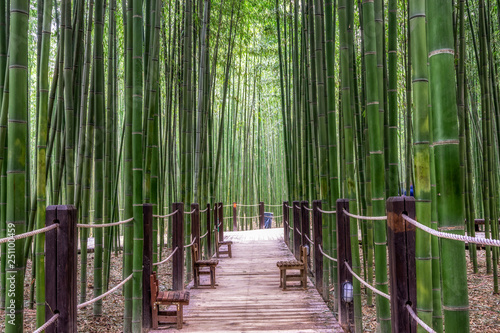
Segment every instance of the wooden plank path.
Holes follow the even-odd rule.
[[[344,332],[309,279],[307,289],[294,289],[283,291],[279,286],[279,270],[276,265],[277,260],[292,259],[292,255],[283,241],[283,229],[264,229],[244,232],[225,232],[225,240],[233,240],[232,254],[234,258],[221,258],[216,271],[217,285],[216,289],[191,289],[190,305],[184,308],[184,325],[182,330],[172,329],[157,330],[152,332],[263,332]]]

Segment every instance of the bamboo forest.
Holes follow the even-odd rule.
[[[273,294],[261,297],[285,305],[289,296],[307,300],[303,293],[313,291],[340,332],[423,332],[496,332],[499,326],[500,108],[500,0],[34,0],[0,0],[0,332],[146,332],[161,320],[155,314],[167,292],[187,289],[183,320],[181,300],[174,301],[177,327],[195,333],[197,303],[224,288],[226,274],[237,276],[226,264],[240,260],[249,270],[254,261],[238,258],[247,252],[236,239],[257,231],[269,239],[276,229],[283,258],[272,258]],[[271,312],[266,327],[250,324],[233,332],[333,332],[300,326],[284,329],[282,321],[300,323],[299,311],[276,317],[274,304],[261,307]],[[204,323],[214,332],[232,332],[217,316],[218,312],[208,307]],[[300,267],[301,290],[287,292],[287,267]],[[209,274],[212,289],[196,289],[199,274]],[[250,284],[249,295],[265,279],[266,271]],[[227,246],[229,257],[219,257],[219,245]],[[243,311],[239,307],[227,305],[224,311]],[[227,303],[238,302],[226,291]],[[257,302],[258,297],[246,299],[245,304]],[[210,271],[198,270],[198,265],[210,267]]]

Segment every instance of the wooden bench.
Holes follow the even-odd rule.
[[[300,245],[300,261],[296,260],[278,261],[277,266],[280,270],[280,287],[285,291],[287,287],[287,281],[300,281],[300,287],[307,289],[307,248]],[[299,270],[299,274],[287,274],[287,270]]]
[[[231,249],[232,241],[220,241],[219,238],[219,233],[217,232],[215,232],[216,242],[216,254],[217,258],[220,258],[220,254],[226,254],[229,256],[228,257],[232,258],[232,254]],[[227,246],[227,250],[221,250],[220,247],[224,245]]]
[[[215,288],[216,280],[215,269],[218,264],[218,260],[214,259],[204,260],[199,260],[199,255],[198,246],[195,242],[192,247],[192,257],[194,277],[194,288],[198,288],[200,286],[210,286],[211,288]],[[210,285],[202,285],[200,282],[200,275],[205,275],[203,274],[210,275]]]
[[[177,323],[177,329],[181,329],[183,324],[183,306],[189,304],[190,295],[188,291],[170,291],[160,292],[158,286],[158,281],[156,277],[156,272],[150,275],[151,294],[152,320],[153,329],[157,329],[160,322],[161,323]],[[160,310],[160,305],[164,305],[168,308],[165,310]],[[169,310],[169,306],[175,306],[176,310]]]

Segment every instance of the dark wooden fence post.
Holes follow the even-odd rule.
[[[233,204],[233,231],[237,231],[238,230],[237,221],[237,205],[235,201]]]
[[[284,201],[283,204],[283,217],[282,217],[284,233],[284,240],[289,249],[290,247],[290,243],[289,224],[288,226],[289,220],[289,214],[288,201]]]
[[[212,257],[213,253],[212,248],[212,232],[211,213],[211,207],[209,203],[208,203],[206,208],[207,210],[207,217],[206,221],[207,229],[208,235],[207,233],[206,239],[208,251],[208,258]]]
[[[45,332],[56,333],[77,333],[77,229],[76,225],[77,221],[77,212],[75,207],[71,205],[65,205],[63,206],[49,206],[46,210],[46,227],[59,222],[59,227],[47,232],[45,245],[46,249],[46,272],[47,278],[45,279],[46,303],[46,312],[45,317],[47,321],[56,313],[60,313],[56,325],[52,325],[47,328]]]
[[[172,259],[172,290],[184,290],[184,203],[174,203],[173,206],[172,211],[179,211],[172,216],[172,233],[173,237],[172,242],[172,250],[178,248]]]
[[[352,286],[352,276],[345,265],[346,262],[352,268],[351,246],[350,237],[350,218],[342,212],[344,208],[347,212],[349,209],[349,201],[346,199],[339,199],[336,206],[337,216],[337,239],[338,249],[337,253],[338,267],[338,283],[337,288],[339,296],[338,301],[339,322],[344,330],[354,332],[354,309],[353,302],[348,303],[343,300],[342,295],[343,283],[350,283]]]
[[[264,206],[264,202],[259,202],[259,229],[263,229],[264,227],[264,213],[265,211]]]
[[[325,288],[326,292],[324,292],[323,281],[323,256],[320,250],[320,246],[322,246],[322,214],[317,208],[321,209],[321,200],[313,200],[313,230],[314,240],[314,270],[315,282],[316,288],[325,301],[328,300],[328,288]]]
[[[221,243],[224,239],[224,227],[223,208],[223,204],[221,201],[218,206],[218,210],[220,227],[218,228],[219,232],[219,240]]]
[[[199,204],[197,203],[192,203],[191,206],[191,211],[195,210],[194,211],[192,215],[192,236],[194,240],[196,238],[195,242],[197,245],[199,258],[193,258],[193,260],[200,260],[201,258],[201,249],[200,244],[201,246],[200,233],[200,221]]]
[[[415,218],[415,198],[403,196],[401,197],[390,197],[387,201],[387,226],[389,261],[390,293],[391,297],[391,312],[392,332],[417,332],[417,324],[411,317],[405,305],[410,304],[416,314],[416,274],[415,251],[415,227],[403,219],[402,214],[405,214],[412,218]]]
[[[153,263],[152,261],[153,257],[153,208],[152,204],[143,204],[143,229],[144,233],[143,240],[143,328],[151,328],[152,326],[151,292],[150,277],[152,273]]]
[[[300,249],[301,241],[300,230],[301,226],[300,219],[300,206],[299,208],[300,202],[298,201],[294,201],[292,202],[293,212],[293,234],[294,254],[297,260],[301,259],[300,258]]]
[[[301,230],[302,234],[301,239],[302,245],[305,246],[309,247],[308,264],[309,269],[311,268],[310,255],[312,251],[312,249],[311,251],[312,246],[307,239],[307,236],[310,240],[311,239],[310,232],[310,220],[309,211],[305,208],[308,208],[308,201],[301,201]]]

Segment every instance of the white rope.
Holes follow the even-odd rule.
[[[35,333],[40,333],[42,332],[51,325],[57,320],[60,314],[58,313],[54,315],[47,321],[47,322],[34,331],[32,332]]]
[[[208,230],[205,234],[200,237],[200,239],[201,239],[205,238],[208,234]]]
[[[117,285],[110,290],[103,294],[99,296],[84,303],[78,305],[77,308],[78,309],[84,308],[85,307],[96,302],[101,299],[107,296],[125,284],[128,280],[132,279],[133,275],[134,274],[130,274],[129,276]]]
[[[324,214],[336,214],[336,211],[327,211],[320,209],[322,208],[317,207],[318,211]]]
[[[294,207],[287,205],[285,205],[287,208],[292,209]]]
[[[44,233],[53,229],[57,228],[59,225],[56,223],[53,225],[36,230],[17,235],[0,239],[0,244],[18,240],[21,239],[26,238],[42,233]]]
[[[195,243],[196,237],[194,237],[194,238],[190,244],[184,246],[184,248],[189,248],[190,247]]]
[[[204,213],[207,212],[208,208],[209,207],[205,208],[205,209],[200,211],[200,213]]]
[[[375,293],[389,300],[390,300],[390,296],[380,291],[374,287],[370,285],[362,279],[355,273],[353,271],[347,262],[343,262],[345,263],[345,265],[349,271],[357,280]]]
[[[334,258],[330,256],[325,253],[324,252],[321,245],[319,245],[319,249],[322,255],[331,260],[335,262],[337,262],[337,259]]]
[[[459,235],[438,231],[426,226],[411,218],[403,214],[403,219],[426,232],[431,234],[440,238],[445,238],[453,240],[478,244],[483,245],[500,247],[500,240],[494,239],[490,239],[478,237],[474,237]]]
[[[153,266],[156,266],[161,265],[165,263],[170,260],[178,249],[178,247],[176,247],[167,258],[160,262],[154,263],[153,262]]]
[[[353,218],[364,220],[387,220],[387,216],[379,216],[371,217],[358,215],[352,214],[347,211],[344,208],[343,210],[344,214]]]
[[[240,219],[249,219],[260,218],[260,215],[256,216],[250,217],[237,217]]]
[[[302,208],[296,205],[294,205],[295,208],[300,210]]]
[[[261,205],[259,204],[247,205],[241,204],[237,204],[238,206],[245,207],[257,207]]]
[[[224,217],[223,219],[231,219],[234,217],[232,216],[228,217]]]
[[[265,204],[265,206],[270,207],[281,207],[284,205],[282,204],[273,205],[269,204]]]
[[[413,319],[425,330],[430,333],[436,333],[436,331],[435,331],[431,328],[416,315],[413,310],[409,304],[406,304],[406,308],[410,314]]]
[[[313,209],[311,208],[309,208],[305,206],[303,206],[305,210],[306,209],[308,211],[313,211]]]
[[[133,221],[134,219],[133,217],[129,218],[129,219],[117,222],[104,224],[77,224],[77,227],[82,228],[99,228],[110,227],[119,225],[127,223]]]
[[[314,245],[314,242],[306,235],[308,234],[304,235],[307,240],[308,240],[310,244]]]
[[[296,227],[295,229],[300,236],[302,236],[302,234]]]
[[[186,212],[184,213],[189,215],[194,213],[196,209],[194,209],[190,212]]]
[[[166,218],[170,217],[174,215],[179,211],[177,210],[169,214],[165,215],[153,215],[153,217],[158,218]]]

